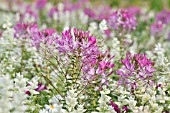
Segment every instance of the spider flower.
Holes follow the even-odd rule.
[[[142,13],[140,8],[138,7],[132,7],[134,6],[127,8],[128,12],[131,14],[136,15],[140,15]]]
[[[37,24],[29,23],[17,23],[14,27],[15,32],[14,35],[15,38],[29,38],[30,36],[30,34],[34,33],[32,32],[37,32],[38,30]]]
[[[36,10],[34,9],[33,8],[31,5],[26,5],[25,8],[24,12],[20,14],[20,22],[37,22],[38,18],[38,14]]]
[[[101,53],[100,51],[99,53],[98,47],[96,43],[96,38],[90,35],[90,32],[85,32],[81,30],[77,30],[75,27],[74,29],[70,29],[63,32],[62,31],[62,35],[61,39],[58,39],[57,41],[58,45],[58,49],[60,53],[67,54],[69,54],[70,53],[81,57],[81,61],[88,66],[89,62],[91,64],[89,65],[94,65],[96,62],[96,60]],[[86,65],[84,68],[84,72],[86,69]]]
[[[14,28],[15,31],[14,36],[15,38],[26,37],[27,37],[28,34],[27,33],[28,24],[23,23],[19,23],[15,25]]]
[[[84,13],[90,17],[90,18],[95,19],[96,15],[94,11],[93,10],[89,8],[85,8],[84,11]]]
[[[39,92],[43,90],[46,90],[47,88],[47,86],[42,84],[43,83],[38,83],[38,87],[35,89],[34,90]],[[28,89],[25,93],[29,95],[31,94],[31,93]],[[31,86],[31,84],[28,84],[28,86]]]
[[[155,70],[155,68],[153,68],[154,64],[151,60],[146,57],[146,54],[136,54],[132,55],[129,51],[126,55],[126,57],[123,61],[122,59],[121,61],[123,65],[124,66],[120,69],[116,71],[119,76],[121,77],[119,81],[119,85],[125,83],[125,84],[129,84],[133,87],[132,88],[136,89],[138,85],[136,82],[137,80],[141,80],[145,82],[147,82],[147,80],[150,80],[151,76],[152,78],[153,73]],[[133,77],[133,81],[132,79]]]
[[[137,22],[136,21],[136,17],[130,13],[129,14],[128,10],[122,9],[120,10],[118,10],[114,12],[113,13],[110,17],[109,21],[108,19],[108,25],[109,23],[110,27],[116,30],[120,30],[124,32],[127,31],[131,31],[136,29]]]
[[[47,0],[36,0],[36,4],[35,4],[37,9],[42,9],[46,6],[47,2]]]
[[[156,21],[159,22],[163,23],[164,24],[169,24],[170,20],[170,11],[164,10],[161,11],[161,12],[156,15]]]
[[[14,28],[15,31],[14,36],[16,38],[21,38],[19,39],[28,38],[32,40],[33,47],[34,46],[38,49],[40,48],[40,44],[42,43],[46,45],[51,45],[58,37],[59,36],[54,34],[56,34],[56,30],[52,29],[45,29],[41,31],[38,28],[37,24],[33,23],[19,23],[15,25]]]
[[[160,22],[156,22],[152,24],[150,28],[150,32],[152,36],[158,36],[162,33],[163,29],[163,24]]]
[[[117,104],[116,104],[111,100],[110,99],[110,104],[114,109],[117,113],[121,113],[121,111]]]
[[[43,31],[39,31],[32,33],[31,38],[33,40],[33,44],[38,50],[40,47],[40,45],[41,43],[47,46],[50,45],[52,45],[58,37],[58,35],[55,35],[55,32],[57,32],[53,29],[44,29]]]
[[[99,51],[97,44],[96,38],[95,37],[90,35],[90,32],[85,32],[81,30],[77,30],[76,28],[72,29],[69,29],[62,32],[62,36],[61,38],[57,40],[58,46],[59,47],[57,47],[60,54],[64,54],[65,57],[67,55],[78,56],[79,60],[79,63],[81,63],[82,69],[82,70],[84,73],[83,78],[86,79],[91,79],[95,78],[95,74],[102,75],[103,80],[104,79],[108,76],[113,73],[112,71],[108,73],[106,73],[107,70],[114,67],[114,63],[113,65],[111,62],[104,59],[104,55],[103,53]],[[98,66],[98,68],[94,68],[97,66]]]
[[[94,10],[89,8],[85,8],[84,11],[85,14],[92,19],[102,21],[103,19],[108,20],[111,15],[112,11],[110,7],[106,6],[101,6],[103,7],[97,7],[97,10]]]
[[[62,32],[62,38],[57,40],[58,46],[59,44],[58,48],[59,52],[61,52],[65,54],[69,52],[74,52],[75,54],[79,54],[78,51],[79,50],[83,56],[88,56],[89,54],[93,55],[94,53],[99,54],[101,53],[98,50],[98,48],[96,44],[96,38],[92,36],[91,36],[89,32],[85,32],[81,30],[77,30],[75,27],[74,29],[64,30],[66,31]]]

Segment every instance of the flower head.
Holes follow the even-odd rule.
[[[134,6],[127,8],[128,12],[133,15],[140,15],[141,13],[141,9],[138,7],[132,7]]]
[[[159,22],[163,23],[164,24],[168,24],[170,21],[170,11],[164,10],[161,11],[161,12],[156,15],[156,21]]]
[[[122,59],[121,61],[123,65],[124,66],[120,69],[116,71],[119,76],[121,76],[120,80],[119,81],[119,85],[124,83],[126,84],[130,84],[132,87],[132,89],[136,89],[138,87],[138,83],[136,82],[137,78],[139,80],[141,80],[145,82],[152,77],[152,75],[155,70],[155,68],[153,68],[154,63],[149,59],[146,56],[146,54],[138,54],[132,55],[129,51],[126,55],[126,57],[123,61]],[[132,79],[129,79],[130,78]]]
[[[121,113],[120,109],[117,104],[116,104],[111,100],[110,99],[110,104],[114,109],[117,113]]]
[[[120,10],[118,10],[114,12],[113,13],[110,17],[109,22],[108,20],[108,24],[109,24],[111,28],[118,30],[123,30],[124,32],[127,31],[135,30],[136,28],[137,23],[136,21],[136,17],[128,12],[128,10],[122,9]]]
[[[158,36],[162,33],[163,29],[163,24],[160,22],[156,22],[152,24],[150,28],[151,35],[154,36]]]
[[[17,23],[14,27],[15,32],[14,35],[15,38],[21,38],[19,39],[26,38],[30,38],[30,35],[38,31],[38,29],[37,24],[33,23]]]
[[[25,37],[23,38],[27,37],[28,34],[27,33],[28,24],[23,23],[19,23],[15,25],[14,28],[15,32],[14,37],[16,38],[18,38]]]
[[[92,18],[90,19],[99,20],[100,21],[104,19],[107,20],[108,20],[110,16],[112,11],[110,7],[103,6],[105,7],[101,6],[103,7],[97,7],[97,10],[94,10],[89,8],[85,8],[84,11],[85,14],[89,16],[88,17]]]
[[[32,44],[38,49],[40,48],[40,44],[43,44],[47,46],[50,45],[52,45],[58,37],[58,35],[56,35],[56,31],[53,29],[45,29],[41,31],[37,30],[37,32],[33,32],[31,35],[31,39],[33,40]]]
[[[36,0],[36,8],[39,9],[43,9],[45,6],[47,2],[47,0]]]
[[[106,80],[106,77],[112,74],[114,72],[112,71],[107,71],[114,67],[114,63],[113,65],[109,60],[104,59],[104,57],[106,54],[105,52],[103,55],[103,53],[99,51],[97,44],[96,38],[94,36],[90,35],[90,32],[85,32],[81,30],[75,28],[73,29],[69,29],[62,32],[62,37],[56,40],[58,45],[57,48],[58,48],[59,54],[64,54],[64,56],[68,56],[72,55],[73,56],[77,56],[77,57],[79,61],[79,65],[83,68],[81,68],[84,74],[83,77],[85,79],[93,79],[95,78],[95,74],[102,75],[102,81],[103,79],[105,84]],[[97,65],[99,67],[96,69]],[[110,58],[110,59],[111,60],[113,57]]]

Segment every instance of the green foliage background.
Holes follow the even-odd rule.
[[[154,10],[159,11],[163,9],[170,9],[170,0],[90,0],[91,3],[98,4],[100,3],[101,5],[101,3],[108,4],[111,6],[118,7],[123,7],[136,6],[143,7],[147,7]],[[55,4],[59,2],[68,1],[76,2],[80,0],[47,0]],[[29,2],[33,2],[36,0],[25,0]],[[21,1],[23,0],[18,0]]]

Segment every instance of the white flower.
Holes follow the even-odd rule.
[[[53,18],[54,20],[58,20],[59,18],[57,13],[55,12],[54,11]]]
[[[10,78],[10,75],[1,75],[0,78],[0,90],[1,88],[0,93],[0,113],[9,113],[12,108],[14,107],[10,100],[11,100],[12,95],[13,93],[9,90],[13,89],[13,82]]]
[[[102,94],[109,94],[110,92],[111,91],[107,89],[105,84],[103,87],[103,90],[99,92]]]
[[[149,100],[150,99],[150,95],[146,93],[145,93],[142,98],[142,102],[143,104]]]
[[[38,112],[40,113],[50,113],[45,109],[43,109]]]
[[[64,4],[60,2],[60,4],[59,2],[57,7],[59,11],[63,11],[64,9]]]
[[[108,29],[106,20],[102,20],[99,25],[100,30],[103,31]]]
[[[51,113],[56,113],[58,111],[57,106],[59,105],[56,104],[52,104],[54,105],[45,105],[45,108]]]
[[[66,99],[66,103],[69,107],[74,108],[78,102],[77,103],[77,98],[68,97],[64,98]]]
[[[117,113],[112,106],[109,106],[108,109],[108,113]]]
[[[65,100],[59,95],[55,95],[57,96],[53,96],[49,101],[49,103],[55,104],[59,104],[59,100]]]
[[[137,102],[134,98],[130,96],[129,98],[124,100],[125,105],[127,103],[128,103],[130,108],[134,108],[136,106]]]
[[[96,22],[91,22],[89,27],[88,30],[89,30],[91,35],[93,34],[95,30],[97,30],[98,27]]]
[[[28,108],[28,106],[23,104],[25,103],[24,102],[27,98],[27,94],[26,96],[25,92],[21,91],[19,91],[15,92],[15,94],[13,96],[13,101],[14,99],[13,104],[13,105],[15,109],[15,112],[13,113],[21,113],[25,112]]]
[[[162,113],[163,109],[163,107],[161,106],[157,107],[159,108],[153,113]]]
[[[32,79],[29,83],[28,81],[29,85],[30,86],[27,86],[26,90],[31,91],[29,92],[33,95],[34,94],[39,94],[39,92],[34,90],[37,88],[38,88],[38,79],[40,78],[37,77],[36,77],[32,78]]]
[[[15,87],[18,88],[23,88],[27,85],[26,84],[27,79],[23,77],[24,76],[19,73],[17,73],[16,76],[15,80],[14,78],[15,83]]]
[[[77,112],[78,113],[83,113],[87,110],[86,109],[85,110],[83,106],[85,105],[78,105]]]
[[[87,14],[86,16],[84,12],[80,10],[79,13],[79,18],[82,24],[86,24],[88,21],[89,16],[88,18]]]
[[[159,55],[163,55],[165,51],[162,47],[163,46],[159,43],[155,45],[155,53],[157,53]]]
[[[69,113],[83,113],[87,110],[85,109],[84,109],[83,105],[78,105],[78,106],[77,110],[75,110]]]
[[[155,104],[151,104],[153,110],[157,110],[159,107],[157,103],[153,103]]]
[[[101,94],[101,97],[98,102],[101,103],[105,102],[109,102],[111,98],[111,97],[108,96],[104,94]]]

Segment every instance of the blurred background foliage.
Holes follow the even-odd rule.
[[[100,4],[107,4],[111,6],[118,7],[125,7],[125,8],[130,6],[134,6],[143,7],[150,8],[151,10],[160,11],[163,9],[170,9],[170,0],[91,0],[89,1],[95,5]],[[47,0],[50,1],[55,4],[56,3],[60,2],[67,1],[77,2],[79,0]],[[36,1],[34,0],[25,0],[31,2]],[[21,1],[23,0],[19,0]]]

